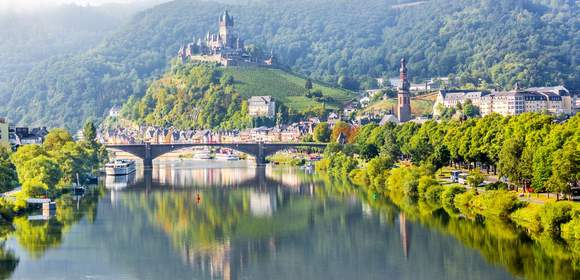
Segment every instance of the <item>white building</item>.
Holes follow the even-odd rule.
[[[275,102],[271,96],[252,96],[248,101],[248,109],[250,116],[259,117],[264,117],[273,118],[275,115]]]
[[[440,104],[447,108],[456,107],[458,103],[463,105],[468,99],[471,100],[473,105],[478,107],[481,109],[482,98],[486,96],[490,93],[483,91],[455,90],[439,90],[436,100],[433,107],[433,111],[437,116],[440,112],[436,109]]]
[[[114,105],[114,106],[110,108],[109,113],[109,117],[118,117],[120,112],[121,108],[120,106]]]
[[[514,90],[507,92],[495,92],[483,98],[480,109],[482,116],[495,112],[505,116],[510,115],[515,115],[527,112],[542,112],[556,115],[565,114],[572,115],[575,111],[571,97],[565,90],[559,93],[552,91],[541,91],[529,89],[527,90]]]
[[[436,115],[440,113],[437,109],[440,104],[447,108],[455,107],[459,104],[464,104],[468,99],[471,100],[473,105],[479,108],[482,116],[484,116],[495,112],[505,116],[510,115],[515,115],[527,112],[543,112],[557,115],[562,114],[573,114],[575,111],[574,98],[566,88],[560,86],[556,87],[530,88],[523,90],[515,89],[511,91],[497,92],[488,93],[483,91],[469,91],[453,90],[449,91],[443,90],[439,92],[433,108]]]

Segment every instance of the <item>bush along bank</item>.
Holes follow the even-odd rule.
[[[512,224],[524,230],[533,238],[538,241],[551,244],[548,240],[559,242],[565,241],[567,250],[573,255],[577,256],[576,260],[580,267],[580,208],[577,204],[566,201],[550,202],[543,205],[531,204],[519,199],[516,192],[501,189],[497,190],[486,190],[468,189],[463,186],[438,180],[435,175],[435,169],[431,164],[415,165],[409,162],[401,162],[397,163],[387,156],[377,156],[367,161],[357,154],[356,149],[347,145],[341,149],[330,145],[324,159],[317,163],[316,170],[328,173],[331,176],[348,179],[371,197],[387,197],[404,211],[406,201],[415,201],[420,205],[428,205],[432,208],[443,209],[450,217],[467,219],[475,221],[484,221],[489,224]]]

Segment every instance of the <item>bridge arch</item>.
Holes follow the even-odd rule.
[[[129,153],[143,159],[145,168],[151,168],[153,159],[157,158],[167,153],[182,149],[194,147],[219,147],[228,148],[255,156],[257,165],[262,165],[266,163],[266,156],[273,154],[279,151],[294,147],[315,147],[322,148],[326,147],[326,144],[318,143],[185,143],[163,144],[155,144],[146,143],[142,144],[130,144],[106,145],[106,148],[120,150]]]

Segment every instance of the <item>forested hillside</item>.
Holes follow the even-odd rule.
[[[50,58],[79,53],[92,48],[104,39],[106,35],[120,25],[120,18],[97,9],[80,7],[72,5],[53,7],[44,10],[19,13],[0,10],[0,92],[3,98],[12,91],[11,87],[16,84],[22,84],[22,80],[27,77],[29,71],[36,65],[40,64]]]
[[[234,81],[231,76],[223,74],[220,68],[213,66],[202,66],[184,65],[179,63],[174,65],[165,75],[151,84],[146,93],[141,99],[132,98],[123,106],[121,116],[139,124],[158,126],[174,126],[181,129],[195,128],[206,129],[222,128],[223,129],[246,128],[252,126],[252,120],[248,113],[247,102],[234,87]]]
[[[195,128],[200,129],[242,129],[254,125],[273,124],[277,121],[284,123],[298,120],[303,117],[324,114],[326,109],[338,109],[352,98],[352,93],[344,90],[330,87],[315,82],[311,91],[304,88],[307,80],[278,69],[259,67],[242,67],[224,68],[208,64],[181,63],[174,59],[170,70],[151,84],[142,98],[130,97],[123,107],[121,113],[122,118],[141,125],[166,126],[174,126],[181,129]],[[278,114],[274,120],[262,118],[255,120],[248,115],[248,97],[262,95],[270,95],[274,97]]]
[[[97,47],[87,52],[70,57],[53,59],[36,67],[12,88],[0,92],[0,97],[7,101],[1,108],[0,112],[20,122],[53,125],[68,125],[74,128],[87,116],[100,116],[113,104],[120,104],[132,95],[143,96],[148,82],[162,74],[182,44],[217,28],[217,16],[227,7],[235,17],[238,30],[247,43],[254,43],[263,50],[273,49],[281,63],[299,73],[327,82],[353,89],[372,86],[373,78],[396,75],[400,58],[408,57],[410,74],[414,80],[436,76],[457,75],[463,82],[480,83],[509,88],[518,80],[523,84],[536,86],[562,84],[572,88],[580,87],[580,68],[578,64],[580,40],[578,9],[574,1],[477,0],[436,0],[410,5],[392,5],[413,1],[371,0],[259,1],[242,5],[237,5],[191,0],[177,0],[142,12]]]

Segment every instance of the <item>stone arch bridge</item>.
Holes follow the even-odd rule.
[[[152,161],[156,158],[164,154],[174,151],[187,148],[196,147],[219,147],[228,148],[254,156],[258,165],[262,165],[266,163],[266,157],[279,151],[291,148],[306,147],[324,148],[328,145],[324,143],[245,143],[186,143],[164,144],[152,144],[147,142],[142,144],[107,144],[105,148],[118,150],[129,153],[137,157],[141,158],[146,169],[152,167]]]

